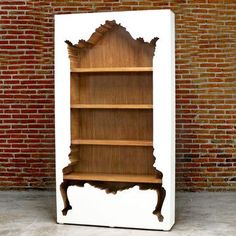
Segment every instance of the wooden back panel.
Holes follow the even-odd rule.
[[[139,104],[152,104],[152,72],[138,73],[133,72],[133,73],[115,72],[117,73],[103,73],[85,74],[71,73],[71,103],[74,104]]]
[[[152,140],[153,131],[152,122],[152,109],[145,110],[135,109],[130,110],[124,109],[75,109],[72,113],[72,122],[73,126],[72,133],[72,139],[95,139],[128,140]]]
[[[71,73],[71,104],[152,104],[152,72],[108,72],[104,73]],[[71,111],[71,139],[118,140],[145,140],[152,141],[153,126],[152,109],[147,110],[137,109],[73,109]],[[90,47],[78,47],[78,54],[77,61],[71,62],[71,66],[79,66],[80,68],[121,67],[152,67],[152,62],[155,46],[151,43],[145,43],[140,39],[135,41],[128,32],[121,26],[115,25],[101,37],[97,39],[96,44]],[[143,174],[153,174],[154,170],[153,165],[155,160],[152,147],[117,146],[101,145],[81,145],[74,147],[77,150],[73,152],[72,161],[78,161],[78,165],[75,166],[75,170],[82,173],[96,173]],[[71,58],[76,59],[75,53]]]
[[[152,147],[138,147],[120,146],[86,145],[82,145],[78,148],[77,157],[79,162],[74,170],[83,173],[96,173],[119,174],[156,174],[153,167],[153,159],[152,155],[153,149]]]

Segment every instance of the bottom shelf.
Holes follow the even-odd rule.
[[[162,180],[154,175],[143,175],[119,174],[112,174],[92,173],[83,173],[73,172],[69,174],[66,174],[63,176],[64,180],[78,180],[95,181],[99,181],[116,182],[120,182],[139,183],[162,183]]]

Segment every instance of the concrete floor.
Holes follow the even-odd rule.
[[[123,229],[117,228],[90,227],[86,226],[66,225],[56,224],[55,214],[55,194],[51,192],[29,191],[25,192],[9,191],[0,191],[0,235],[9,236],[52,236],[56,235],[60,236],[64,235],[69,236],[101,236],[157,236],[161,235],[180,236],[224,236],[236,236],[236,192],[227,192],[221,193],[217,192],[193,193],[177,193],[176,204],[176,224],[170,232]]]

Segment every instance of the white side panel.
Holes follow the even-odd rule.
[[[60,15],[55,15],[55,98],[56,102],[55,106],[56,124],[56,173],[57,195],[57,219],[58,223],[66,223],[110,226],[151,229],[168,230],[174,225],[175,199],[175,85],[174,20],[174,14],[169,10],[152,10],[148,11],[116,12]],[[73,43],[77,43],[79,39],[83,39],[87,40],[94,31],[100,24],[104,24],[105,20],[115,20],[127,29],[134,38],[143,37],[145,41],[149,41],[155,37],[159,37],[157,44],[154,60],[153,96],[154,110],[154,154],[157,158],[156,165],[157,169],[163,173],[163,186],[166,190],[166,198],[163,205],[162,212],[164,218],[164,222],[159,222],[156,217],[152,213],[157,202],[156,192],[152,190],[142,191],[135,187],[131,189],[119,192],[115,195],[111,194],[107,194],[103,191],[90,186],[87,183],[84,188],[74,187],[69,187],[68,194],[73,209],[69,211],[66,216],[62,216],[63,203],[60,192],[59,186],[63,179],[62,170],[69,162],[68,155],[70,151],[70,75],[69,60],[65,40],[69,40]]]
[[[162,213],[165,218],[165,213],[170,216],[167,220],[170,227],[174,224],[175,220],[175,38],[174,15],[171,11],[167,18],[165,18],[164,22],[168,32],[163,32],[168,37],[160,37],[157,44],[156,53],[154,60],[154,65],[155,65],[153,85],[154,121],[154,155],[156,158],[156,165],[157,169],[162,171],[163,175],[163,186],[166,190],[166,198],[163,207]],[[165,43],[161,41],[165,39]]]

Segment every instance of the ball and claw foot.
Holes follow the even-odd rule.
[[[69,205],[63,209],[62,212],[62,213],[64,216],[67,215],[68,210],[71,210],[72,208],[73,207]]]

